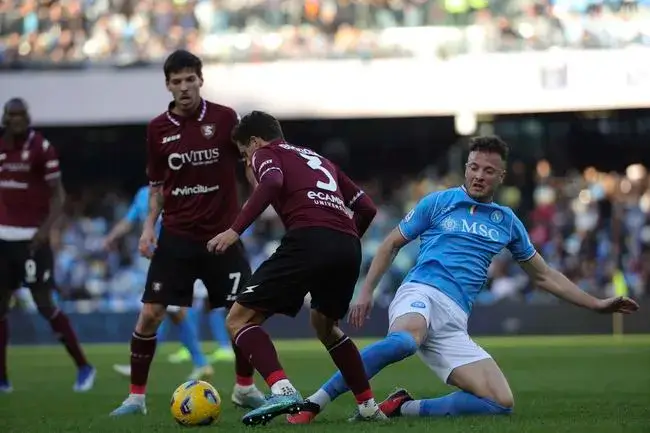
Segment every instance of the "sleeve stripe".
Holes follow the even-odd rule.
[[[523,263],[531,260],[537,253],[537,252],[535,249],[532,254],[528,257],[522,260],[518,260],[519,263]]]
[[[357,192],[350,201],[347,206],[349,208],[351,208],[356,202],[364,193],[364,192],[365,191],[361,190]]]
[[[55,171],[57,172],[50,173],[44,176],[44,179],[47,180],[51,180],[56,179],[61,177],[61,172],[59,171]]]
[[[267,174],[272,171],[276,170],[283,174],[282,170],[280,168],[276,167],[270,167],[261,174],[260,174],[259,178],[260,182],[262,178]]]
[[[397,227],[400,233],[404,239],[408,241],[413,240],[410,237],[405,234],[401,226],[401,224],[400,223]]]

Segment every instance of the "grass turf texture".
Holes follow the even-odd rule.
[[[340,433],[346,431],[362,433],[400,429],[415,433],[436,431],[445,432],[543,433],[650,432],[650,336],[531,337],[485,338],[478,340],[498,361],[509,379],[516,397],[516,410],[514,416],[497,418],[473,417],[450,419],[428,419],[404,418],[393,420],[386,424],[350,424],[345,421],[354,409],[354,399],[348,394],[333,404],[310,426],[289,426],[280,416],[267,426],[255,429],[275,432],[297,429],[317,433]],[[160,348],[150,376],[148,415],[113,419],[107,416],[127,395],[128,381],[112,372],[110,365],[128,360],[128,345],[85,345],[89,356],[99,372],[95,389],[85,394],[74,394],[71,389],[75,371],[63,348],[52,346],[28,347],[9,347],[10,373],[15,390],[13,394],[0,395],[0,429],[1,433],[111,432],[176,432],[183,429],[172,420],[169,410],[170,394],[189,372],[189,364],[173,365],[166,363],[166,355],[179,346],[170,344]],[[294,384],[308,397],[334,370],[333,364],[319,344],[313,341],[282,341],[277,346],[286,370]],[[433,397],[449,392],[415,356],[384,371],[372,381],[377,400],[382,400],[397,385],[405,387],[417,398]],[[244,412],[233,407],[229,401],[233,380],[233,364],[216,364],[216,375],[211,381],[224,398],[221,422],[203,429],[221,429],[228,432],[251,431],[239,422]],[[268,392],[262,382],[261,390]]]

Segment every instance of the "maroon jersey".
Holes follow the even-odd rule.
[[[205,241],[229,227],[237,216],[239,205],[237,190],[237,166],[241,157],[236,145],[231,142],[231,131],[238,121],[238,116],[233,109],[203,100],[194,116],[180,117],[169,111],[158,116],[149,123],[147,134],[148,157],[147,170],[151,186],[163,186],[164,198],[162,224],[168,231],[198,240]]]
[[[45,222],[50,210],[51,187],[48,182],[61,176],[58,157],[55,148],[39,133],[31,129],[24,143],[18,143],[12,147],[0,138],[0,239],[9,240],[27,240],[31,239],[39,227]]]
[[[287,231],[303,227],[323,227],[359,236],[351,210],[359,198],[363,195],[363,191],[357,186],[334,164],[310,149],[294,146],[280,140],[259,149],[253,154],[251,164],[258,182],[263,183],[264,177],[276,172],[282,173],[283,178],[282,187],[278,195],[272,200],[272,204],[284,224]]]

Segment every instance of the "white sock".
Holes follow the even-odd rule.
[[[404,403],[403,404],[400,409],[401,415],[406,416],[419,416],[420,414],[420,402],[418,401],[408,401]]]
[[[370,417],[374,415],[377,411],[379,409],[377,404],[374,398],[372,398],[362,403],[358,404],[359,414],[363,417]]]
[[[130,399],[135,400],[139,402],[144,402],[145,400],[145,394],[136,394],[130,393],[129,396]]]
[[[244,393],[244,394],[248,393],[254,389],[255,387],[255,385],[243,385],[235,384],[234,389],[235,392],[238,393]]]
[[[293,385],[292,385],[288,379],[283,379],[278,381],[271,386],[271,390],[272,394],[277,395],[284,395],[295,394],[297,391]]]
[[[325,406],[331,402],[331,399],[329,395],[322,389],[318,389],[315,393],[307,398],[310,402],[317,404],[320,408],[322,410],[323,410]]]

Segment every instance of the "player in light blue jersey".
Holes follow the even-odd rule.
[[[350,311],[349,320],[355,326],[362,326],[372,307],[373,291],[401,248],[416,238],[420,238],[420,251],[415,265],[405,278],[389,308],[389,329],[387,337],[363,350],[362,355],[367,375],[372,377],[385,367],[416,353],[442,381],[460,390],[434,399],[416,400],[405,390],[399,389],[379,405],[386,416],[447,416],[491,414],[510,414],[514,406],[513,394],[503,373],[488,353],[471,339],[467,330],[467,323],[475,300],[485,283],[492,258],[506,247],[537,287],[575,305],[602,313],[633,313],[639,306],[627,297],[598,299],[579,289],[561,273],[549,267],[533,246],[523,225],[511,209],[493,202],[494,192],[504,179],[509,147],[499,137],[474,137],[470,143],[470,152],[466,166],[465,185],[426,195],[386,238],[374,258],[360,294]],[[349,390],[340,373],[336,374],[307,400],[302,412],[287,418],[291,424],[308,424],[330,402]]]
[[[163,329],[170,319],[178,327],[180,340],[184,347],[189,353],[194,365],[190,379],[198,379],[210,377],[213,373],[213,369],[207,361],[205,356],[202,352],[195,325],[188,316],[185,308],[168,306],[168,317],[161,327]],[[107,248],[113,247],[116,241],[131,231],[135,225],[142,224],[148,215],[149,187],[145,185],[138,190],[126,215],[111,231],[104,240]],[[130,365],[115,364],[113,367],[116,372],[129,377],[131,373]],[[158,342],[161,342],[164,331],[160,329],[158,333]],[[159,217],[156,226],[156,231],[160,232],[161,222]]]

